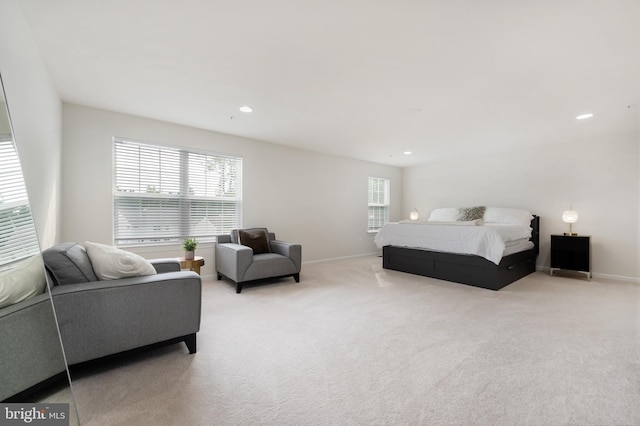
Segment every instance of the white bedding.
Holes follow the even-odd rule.
[[[518,240],[518,242],[510,245],[508,243],[503,253],[503,257],[511,254],[516,253],[523,251],[528,250],[535,247],[535,244],[531,241],[527,239]]]
[[[423,222],[419,224],[397,223],[390,223],[384,226],[376,235],[375,242],[378,248],[388,245],[417,248],[464,254],[472,254],[480,256],[498,265],[503,256],[508,243],[513,241],[526,240],[532,235],[530,226],[497,224],[486,224],[478,226],[459,226],[452,224],[432,224]],[[527,244],[521,245],[516,244],[509,248],[510,253],[519,248],[528,246]]]

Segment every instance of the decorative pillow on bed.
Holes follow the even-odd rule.
[[[428,220],[429,221],[437,221],[441,222],[456,221],[458,217],[459,213],[459,208],[437,208],[432,211]]]
[[[487,207],[484,217],[485,223],[509,224],[514,225],[530,226],[531,220],[533,219],[533,215],[529,211],[521,209],[504,208],[494,207]]]
[[[459,209],[459,213],[456,221],[472,221],[479,220],[483,219],[486,208],[485,206],[476,206],[474,207],[464,207]]]
[[[148,275],[152,275],[157,273],[152,264],[147,260],[136,254],[110,246],[91,242],[85,242],[85,247],[95,273],[100,280],[110,280],[136,276]]]
[[[269,241],[266,230],[260,229],[253,229],[249,230],[238,230],[238,234],[239,244],[252,248],[254,254],[267,253],[271,252],[270,248]]]

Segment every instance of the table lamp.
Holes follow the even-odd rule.
[[[569,236],[573,236],[577,235],[577,233],[573,233],[572,230],[572,224],[578,221],[578,215],[577,211],[571,209],[571,207],[570,206],[570,210],[564,211],[562,216],[563,222],[568,223],[569,223],[569,232],[563,234]]]

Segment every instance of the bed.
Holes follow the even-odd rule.
[[[435,214],[446,210],[450,214],[457,213],[462,209],[435,209],[428,222],[404,221],[385,225],[376,236],[376,243],[383,251],[383,268],[420,275],[493,290],[498,290],[535,271],[536,267],[536,258],[539,252],[539,217],[521,210],[494,208],[485,208],[482,218],[471,220],[459,220],[459,216],[452,217]],[[495,219],[516,222],[510,218],[517,216],[518,224],[493,222]],[[523,238],[523,227],[527,230],[527,237]],[[529,222],[526,226],[524,217]],[[486,247],[485,243],[494,247]],[[454,235],[450,239],[447,235]]]

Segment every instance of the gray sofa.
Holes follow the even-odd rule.
[[[84,248],[77,243],[64,243],[43,251],[43,258],[52,283],[51,291],[67,363],[72,365],[156,343],[185,342],[190,353],[196,353],[196,334],[199,330],[201,313],[201,278],[195,272],[181,271],[179,262],[175,259],[160,259],[151,261],[158,274],[111,280],[99,281]]]
[[[216,236],[215,256],[216,262],[217,279],[220,280],[224,277],[234,282],[236,286],[236,293],[241,293],[244,284],[268,278],[278,278],[291,276],[299,283],[302,259],[301,244],[277,240],[274,233],[270,232],[265,228],[247,228],[249,229],[234,230],[228,235],[220,235]],[[255,238],[247,242],[241,241],[239,236],[242,231]]]
[[[49,294],[46,292],[28,299],[0,309],[0,362],[2,363],[0,385],[0,402],[24,392],[66,372],[64,360]]]

